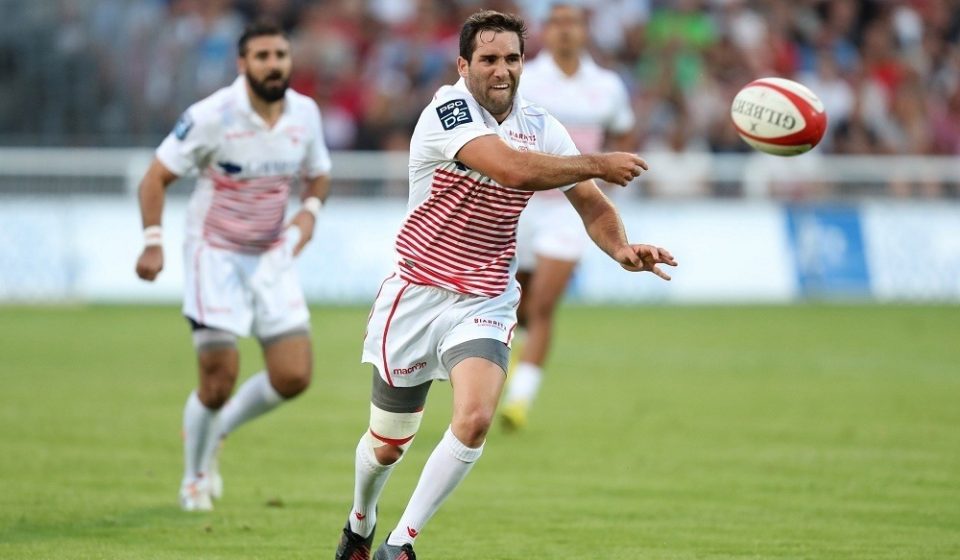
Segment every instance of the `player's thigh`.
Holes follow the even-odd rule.
[[[241,275],[239,260],[244,256],[214,248],[201,241],[192,241],[185,244],[184,253],[184,291],[183,312],[185,316],[199,324],[212,329],[218,329],[232,333],[238,336],[245,336],[249,334],[253,316],[249,294]]]
[[[504,385],[506,365],[499,356],[508,357],[505,344],[490,338],[466,342],[460,346],[473,346],[476,350],[466,352],[472,355],[461,360],[451,368],[450,380],[453,391],[453,415],[451,423],[454,434],[463,442],[472,447],[481,444],[491,423]],[[498,346],[502,351],[498,352]]]
[[[270,337],[260,339],[265,364],[271,381],[277,382],[288,378],[309,379],[312,366],[312,354],[310,334],[309,330],[304,326]]]

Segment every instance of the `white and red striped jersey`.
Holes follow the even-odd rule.
[[[469,141],[484,135],[496,134],[516,149],[536,151],[558,155],[575,155],[579,153],[564,127],[542,108],[526,101],[517,94],[510,115],[500,124],[475,101],[462,79],[456,85],[442,87],[420,117],[411,140],[409,171],[410,186],[409,211],[396,239],[397,266],[401,277],[413,283],[434,286],[460,293],[491,297],[501,294],[514,282],[517,222],[532,193],[501,186],[488,177],[456,160],[456,154]]]
[[[195,174],[199,176],[188,207],[186,239],[202,239],[214,246],[243,253],[261,253],[280,243],[284,229],[284,217],[292,181],[299,177],[313,178],[330,173],[330,156],[322,136],[320,110],[310,98],[288,89],[285,96],[283,114],[271,129],[253,109],[245,85],[245,77],[240,75],[233,84],[218,91],[188,108],[156,151],[159,161],[178,176]]]
[[[589,56],[582,56],[577,72],[572,76],[565,75],[548,52],[544,52],[525,65],[520,82],[520,92],[527,99],[543,107],[558,119],[567,129],[581,153],[597,153],[602,151],[605,133],[626,133],[634,127],[635,119],[626,87],[617,74],[596,64]]]

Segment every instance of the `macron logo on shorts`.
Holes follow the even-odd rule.
[[[403,368],[396,368],[392,370],[392,375],[408,375],[425,368],[428,364],[424,361],[425,362],[418,362],[407,367]]]

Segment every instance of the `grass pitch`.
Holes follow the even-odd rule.
[[[508,436],[494,429],[479,465],[424,531],[416,550],[422,559],[944,559],[960,557],[960,307],[800,306],[796,307],[707,307],[565,308],[559,317],[558,342],[529,431]],[[7,308],[0,312],[0,559],[331,558],[352,497],[353,449],[366,425],[369,371],[357,363],[367,310],[358,308],[314,309],[315,382],[305,396],[233,434],[222,457],[226,497],[211,514],[180,513],[175,500],[181,472],[180,414],[196,375],[187,326],[174,307]],[[432,391],[423,428],[407,458],[394,473],[381,504],[378,542],[390,531],[415,484],[419,470],[449,420],[450,386],[438,383]],[[243,377],[260,368],[256,346],[243,344]]]

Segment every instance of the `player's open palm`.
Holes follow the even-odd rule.
[[[157,246],[149,246],[144,249],[137,262],[136,269],[137,276],[147,281],[154,281],[163,268],[163,252],[161,247]]]
[[[663,279],[668,281],[672,278],[657,265],[664,264],[671,266],[677,266],[677,262],[668,250],[655,246],[642,244],[630,244],[617,251],[614,257],[621,265],[625,269],[632,272],[638,272],[642,271],[651,272]]]
[[[636,154],[624,152],[603,153],[604,161],[604,173],[600,178],[609,183],[625,186],[649,168],[645,160]]]

